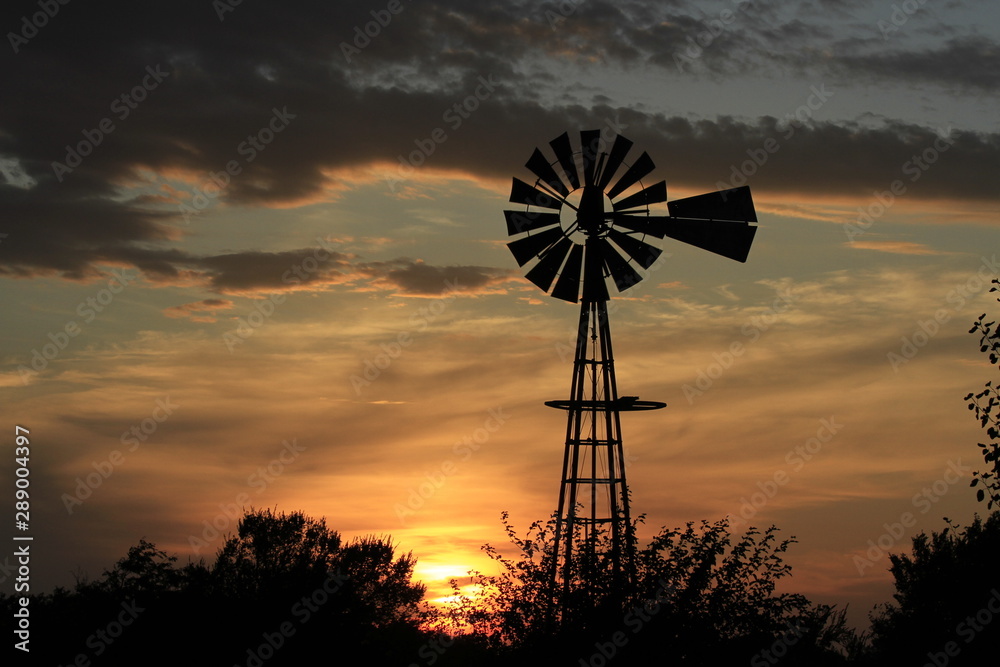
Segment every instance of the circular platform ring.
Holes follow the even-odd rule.
[[[641,411],[661,409],[666,407],[666,403],[653,401],[625,400],[620,399],[616,401],[601,401],[585,400],[581,401],[563,400],[546,401],[545,405],[553,408],[565,410],[577,409],[607,411]]]

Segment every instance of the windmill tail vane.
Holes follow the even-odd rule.
[[[649,242],[669,238],[744,263],[756,232],[756,215],[748,186],[668,201],[665,180],[648,185],[642,182],[656,167],[646,151],[629,161],[633,142],[618,134],[611,143],[603,140],[599,129],[579,132],[580,148],[575,148],[568,132],[549,142],[554,161],[536,148],[524,166],[537,178],[532,184],[513,177],[509,201],[525,208],[504,211],[510,241],[507,245],[529,280],[552,297],[581,305],[569,400],[546,401],[547,406],[567,411],[566,436],[554,539],[558,557],[553,561],[552,582],[567,591],[583,575],[573,563],[581,536],[595,542],[600,533],[610,533],[611,545],[606,557],[614,582],[633,583],[636,573],[633,532],[620,425],[620,412],[662,409],[665,403],[618,396],[607,304],[611,296],[609,282],[619,294],[641,282],[663,253],[659,246]],[[667,202],[668,215],[652,215],[649,206]]]

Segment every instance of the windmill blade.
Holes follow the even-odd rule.
[[[642,276],[632,267],[606,239],[601,239],[600,248],[603,256],[603,260],[609,274],[614,281],[619,292],[622,292],[638,283],[642,280]]]
[[[575,243],[552,292],[553,297],[574,303],[578,302],[580,280],[584,247]]]
[[[533,258],[540,255],[550,246],[565,236],[561,227],[554,227],[512,242],[507,244],[519,265],[523,266]]]
[[[613,222],[616,227],[621,227],[633,231],[654,236],[658,238],[662,239],[664,235],[663,224],[662,225],[663,218],[650,218],[644,214],[638,215],[627,213],[612,213]]]
[[[671,238],[740,262],[746,262],[757,228],[742,221],[707,220],[665,217],[650,219],[654,225],[662,222],[664,234]]]
[[[526,162],[525,166],[550,187],[563,196],[569,195],[569,190],[565,185],[545,156],[536,148],[530,159]]]
[[[509,198],[509,202],[525,204],[531,206],[557,209],[561,208],[562,202],[554,198],[548,194],[516,178],[513,178],[511,193]]]
[[[507,224],[508,235],[514,235],[560,223],[560,217],[558,213],[539,212],[533,211],[528,212],[522,211],[513,211],[505,210],[504,213]]]
[[[757,221],[749,186],[743,186],[737,188],[704,194],[673,201],[668,203],[668,210],[671,216],[686,218],[753,222]]]
[[[650,173],[656,167],[647,152],[643,152],[633,165],[632,165],[607,194],[612,199]]]
[[[597,183],[602,190],[606,188],[614,174],[615,174],[634,143],[621,135],[617,135],[608,158],[601,172]]]
[[[543,290],[547,292],[559,271],[561,265],[574,244],[568,237],[565,236],[541,255],[540,261],[525,275],[529,280]]]
[[[564,133],[550,142],[550,146],[553,150],[569,182],[572,190],[578,189],[580,185],[579,179],[568,132]]]
[[[606,301],[610,298],[604,275],[604,259],[601,244],[607,243],[605,239],[593,238],[586,243],[585,250],[583,280],[583,301]]]
[[[585,185],[593,185],[595,182],[595,170],[598,159],[600,138],[601,130],[587,130],[580,133],[582,149],[584,182]]]
[[[646,243],[613,228],[608,231],[608,235],[621,249],[641,266],[646,269],[650,268],[662,252],[659,248]]]
[[[651,204],[660,203],[667,200],[667,190],[665,180],[650,186],[623,199],[613,203],[613,211],[620,211],[647,206]]]

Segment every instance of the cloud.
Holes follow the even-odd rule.
[[[957,87],[992,92],[1000,88],[1000,45],[995,40],[979,35],[968,35],[949,39],[942,47],[920,51],[882,51],[860,55],[844,56],[838,59],[837,66],[855,74],[863,74],[873,80],[883,80],[897,78],[920,83],[933,83],[950,87]]]
[[[166,308],[163,312],[165,316],[172,318],[188,318],[194,322],[213,323],[218,319],[214,316],[217,311],[231,309],[234,305],[233,301],[226,299],[206,299],[199,301]]]
[[[890,120],[875,128],[852,122],[791,122],[774,117],[694,119],[606,101],[584,105],[562,99],[559,80],[547,67],[559,54],[588,52],[599,57],[583,66],[597,72],[611,62],[672,62],[672,53],[717,17],[689,1],[668,4],[591,2],[577,5],[503,3],[497,6],[455,1],[404,7],[349,63],[343,49],[372,18],[368,4],[292,2],[266,7],[238,6],[220,22],[209,4],[180,1],[152,21],[145,10],[124,1],[50,22],[6,70],[5,99],[25,101],[0,108],[0,154],[6,175],[0,190],[6,232],[0,277],[55,275],[71,280],[95,280],[109,265],[138,267],[155,284],[201,283],[219,293],[288,288],[282,277],[311,251],[246,252],[203,257],[169,247],[191,233],[181,207],[202,200],[232,207],[287,207],[328,200],[331,193],[350,186],[344,174],[379,164],[407,166],[408,157],[421,152],[423,168],[494,181],[522,172],[526,153],[569,128],[616,127],[653,156],[671,187],[711,189],[743,179],[767,192],[862,197],[903,178],[910,198],[997,201],[993,167],[1000,159],[1000,134],[952,130],[934,165],[922,170],[912,161],[943,141],[938,129]],[[786,39],[785,53],[810,40],[833,39],[814,11],[779,16],[748,7],[705,47],[699,61],[718,73]],[[841,69],[919,74],[930,56],[945,58],[932,75],[990,84],[991,43],[955,39],[938,52],[832,58]],[[311,290],[354,280],[357,266],[337,255],[294,284]],[[443,277],[414,266],[380,277],[406,294],[432,294]],[[483,267],[464,276],[475,289],[487,289],[503,277]],[[956,70],[965,56],[990,56],[964,75]]]
[[[382,262],[362,262],[352,255],[312,248],[280,252],[255,251],[192,259],[187,263],[195,267],[206,288],[222,294],[241,295],[294,291],[321,291],[335,285],[349,291],[389,291],[401,296],[434,297],[445,295],[473,296],[494,293],[504,293],[504,283],[521,279],[517,271],[478,266],[435,266],[418,259],[400,258]]]
[[[854,241],[846,245],[854,248],[879,251],[890,253],[912,255],[935,255],[946,254],[929,247],[925,245],[912,242],[900,241],[879,241],[870,240],[866,241]]]
[[[453,266],[439,267],[430,265],[420,260],[412,261],[405,259],[390,262],[365,264],[361,267],[361,271],[371,277],[371,289],[393,289],[403,296],[435,297],[445,295],[476,295],[507,292],[502,286],[510,281],[521,282],[522,279],[518,271],[476,266]]]
[[[296,289],[349,282],[353,279],[349,255],[316,247],[277,252],[249,251],[201,258],[192,262],[206,273],[209,288],[219,293],[236,294],[259,291],[286,291]]]

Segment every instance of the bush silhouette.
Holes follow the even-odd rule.
[[[760,532],[752,527],[734,542],[727,521],[690,523],[684,529],[662,530],[637,556],[636,581],[630,586],[615,582],[605,562],[612,542],[606,532],[582,541],[574,555],[581,578],[567,590],[553,579],[553,522],[532,524],[526,537],[519,538],[503,514],[503,522],[520,558],[506,558],[490,545],[483,548],[502,570],[495,576],[474,572],[471,581],[479,586],[479,593],[465,596],[453,581],[457,601],[449,616],[455,627],[467,627],[496,655],[528,664],[583,665],[614,659],[616,664],[647,664],[665,659],[685,664],[766,660],[764,652],[776,650],[783,664],[842,664],[844,647],[855,639],[845,625],[844,613],[827,606],[813,605],[802,595],[776,592],[776,583],[791,572],[780,558],[794,539],[778,540],[776,527]]]

